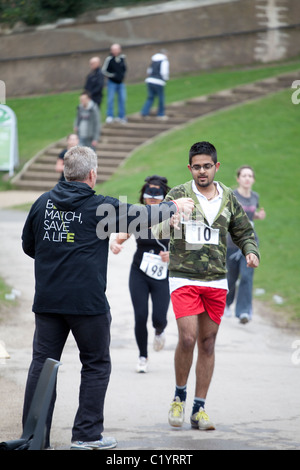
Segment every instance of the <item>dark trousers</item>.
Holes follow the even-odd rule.
[[[111,316],[109,312],[107,314],[86,316],[80,315],[42,314],[35,314],[35,330],[33,344],[33,353],[32,360],[29,370],[25,393],[23,413],[23,424],[25,423],[36,386],[45,360],[49,358],[59,361],[66,341],[71,330],[78,347],[82,366],[79,396],[79,406],[76,414],[72,431],[72,440],[92,441],[100,439],[103,431],[103,415],[104,401],[111,370],[111,365],[109,349],[110,341],[110,330]],[[55,389],[48,414],[45,447],[50,447],[50,431],[56,395]]]
[[[148,357],[148,350],[147,346],[148,340],[147,322],[148,318],[148,308],[149,296],[151,296],[152,304],[152,322],[157,334],[160,334],[165,328],[167,324],[167,313],[170,301],[169,284],[168,279],[162,280],[156,280],[149,277],[136,266],[133,264],[130,272],[129,285],[132,302],[134,310],[135,320],[135,335],[140,355],[144,357]]]

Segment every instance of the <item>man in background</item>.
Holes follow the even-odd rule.
[[[116,93],[118,97],[118,116],[116,120],[124,124],[126,123],[126,111],[125,107],[126,101],[126,89],[124,81],[127,69],[126,57],[122,52],[121,46],[118,44],[113,44],[110,50],[111,54],[105,59],[102,69],[103,74],[107,77],[107,113],[106,122],[109,123],[113,122],[114,118],[114,98]]]
[[[92,57],[89,62],[90,68],[90,72],[87,77],[85,82],[84,89],[88,92],[91,98],[98,106],[100,108],[102,100],[103,95],[104,77],[101,68],[101,61],[99,57]]]
[[[148,116],[151,108],[156,97],[158,99],[158,103],[157,118],[163,120],[168,118],[165,114],[165,87],[166,83],[169,78],[169,61],[165,50],[163,50],[158,53],[153,55],[151,59],[151,64],[147,71],[148,75],[145,81],[147,85],[147,89],[148,95],[145,103],[142,109],[141,114],[143,117]]]

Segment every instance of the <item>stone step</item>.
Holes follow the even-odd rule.
[[[224,108],[258,98],[285,88],[290,88],[293,81],[299,77],[299,70],[279,76],[260,80],[253,83],[239,86],[226,90],[222,90],[216,93],[166,105],[167,120],[158,120],[153,110],[148,118],[141,118],[139,112],[128,116],[128,122],[124,124],[115,122],[111,124],[102,124],[101,139],[96,148],[96,152],[98,156],[98,183],[106,181],[115,171],[118,166],[140,145],[150,139],[179,125],[185,124],[192,120]],[[26,166],[13,180],[13,184],[19,189],[48,190],[55,185],[59,177],[55,171],[55,165],[58,155],[66,146],[66,137],[54,144],[41,154],[32,159]]]
[[[17,184],[18,189],[29,190],[43,191],[47,191],[54,187],[57,184],[58,178],[57,179],[49,180],[30,180],[22,179],[18,181],[18,186]],[[108,180],[111,175],[98,175],[97,182],[99,184],[104,182]]]
[[[55,172],[55,161],[53,162],[45,161],[46,159],[44,160],[39,161],[41,162],[36,162],[31,165],[30,168],[26,173],[35,172]],[[106,171],[112,167],[112,171],[115,171],[116,167],[117,167],[122,163],[124,159],[120,158],[120,159],[115,158],[113,161],[110,159],[103,160],[99,159],[98,162],[98,168],[100,172],[102,169]]]
[[[28,171],[24,174],[23,179],[28,181],[29,180],[35,181],[37,180],[46,181],[44,180],[51,181],[57,181],[60,177],[58,173],[52,170],[53,171],[43,171],[39,170],[41,171]],[[114,172],[115,169],[107,167],[99,167],[98,172],[99,176],[104,177],[104,175],[108,175],[111,176]]]

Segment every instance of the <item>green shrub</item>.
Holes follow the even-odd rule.
[[[62,0],[0,0],[0,23],[6,23],[12,26],[17,22],[21,21],[30,26],[34,26],[43,23],[53,22],[61,18],[65,18],[76,17],[80,14],[93,9],[112,8],[118,6],[123,6],[135,4],[149,3],[149,0]]]

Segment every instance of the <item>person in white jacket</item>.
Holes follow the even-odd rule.
[[[147,86],[147,91],[148,95],[141,112],[142,117],[148,116],[151,108],[156,97],[158,98],[158,103],[157,118],[162,119],[166,119],[165,110],[165,87],[166,83],[169,78],[169,61],[165,50],[162,51],[153,55],[151,59],[151,64],[148,69],[147,72],[148,75],[145,81]]]

